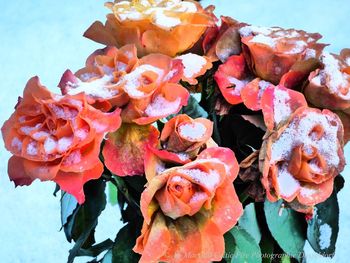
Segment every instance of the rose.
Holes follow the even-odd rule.
[[[264,137],[264,141],[260,153],[260,163],[259,167],[262,174],[262,183],[266,191],[267,197],[270,201],[274,202],[281,198],[288,202],[292,202],[301,211],[308,211],[307,207],[323,202],[330,196],[333,190],[333,185],[334,177],[338,175],[344,168],[343,140],[343,127],[341,122],[337,115],[328,110],[323,111],[305,106],[295,110],[288,119],[278,124],[276,131],[268,132]]]
[[[20,99],[13,114],[4,124],[2,128],[2,133],[6,148],[13,154],[8,163],[8,171],[10,179],[17,185],[29,185],[35,178],[44,181],[50,180],[57,183],[61,189],[75,196],[79,203],[84,203],[83,185],[89,180],[99,178],[103,171],[103,165],[99,159],[100,145],[106,132],[114,131],[119,127],[121,122],[119,109],[109,113],[102,113],[88,104],[83,94],[59,96],[53,94],[40,84],[37,76],[29,80],[23,94],[23,98]]]
[[[309,76],[309,83],[305,86],[304,91],[305,96],[309,102],[316,106],[333,110],[336,110],[344,125],[345,133],[345,142],[349,141],[350,137],[350,130],[348,122],[350,117],[350,49],[343,49],[340,54],[341,55],[331,54],[325,52],[320,56],[320,60],[323,65],[323,67],[312,72]]]
[[[153,53],[162,53],[173,57],[177,54],[189,49],[196,43],[209,26],[214,26],[215,19],[213,14],[208,10],[204,10],[199,3],[192,1],[181,1],[177,0],[165,1],[155,1],[148,0],[144,1],[125,1],[105,4],[114,13],[107,15],[107,20],[105,25],[97,21],[86,31],[84,35],[89,38],[100,43],[119,47],[128,44],[135,44],[137,48],[139,55],[143,55]]]
[[[160,137],[160,143],[159,147],[149,147],[150,151],[162,160],[165,161],[183,164],[188,162],[192,159],[197,156],[198,152],[204,147],[216,146],[215,142],[211,138],[213,130],[213,124],[210,120],[203,118],[199,118],[193,119],[185,114],[181,114],[174,117],[165,124]]]
[[[350,58],[349,50],[343,50],[341,55],[332,54],[325,52],[320,56],[320,60],[323,64],[323,68],[313,71],[309,77],[309,84],[304,88],[304,93],[308,101],[309,101],[316,106],[333,110],[342,110],[350,108],[350,67],[348,58]]]
[[[280,82],[282,76],[290,70],[294,64],[298,61],[315,57],[324,47],[324,45],[316,43],[322,36],[318,34],[311,34],[304,31],[291,29],[286,30],[278,27],[269,28],[252,26],[244,26],[239,29],[243,49],[243,53],[251,70],[257,77],[270,82],[276,85]]]
[[[193,262],[201,262],[220,261],[225,251],[223,234],[232,228],[244,211],[233,186],[233,182],[238,172],[238,164],[233,152],[227,148],[213,147],[203,151],[196,160],[185,165],[168,169],[150,179],[146,188],[141,196],[141,210],[144,220],[141,236],[137,239],[134,251],[143,255],[139,262],[156,262],[160,261],[181,262],[185,260]],[[157,243],[157,250],[153,245]],[[188,259],[188,255],[194,256]]]
[[[61,80],[59,85],[63,94],[68,94],[72,95],[84,92],[88,99],[88,102],[98,109],[105,111],[110,110],[113,106],[123,107],[121,116],[124,122],[130,123],[134,122],[140,125],[149,124],[159,119],[178,112],[182,106],[186,105],[189,94],[187,90],[178,83],[181,79],[191,84],[197,84],[197,77],[204,74],[212,65],[210,61],[205,57],[190,53],[174,58],[160,54],[151,54],[138,59],[136,55],[136,50],[134,45],[128,45],[119,49],[112,47],[108,47],[104,49],[95,51],[87,60],[85,68],[80,69],[77,73],[73,74],[69,71],[66,71]]]
[[[84,91],[87,96],[88,102],[97,108],[107,111],[116,106],[120,107],[126,104],[129,100],[127,93],[123,90],[123,86],[120,83],[121,78],[132,71],[137,66],[139,62],[136,49],[134,45],[127,45],[118,49],[114,47],[107,47],[103,49],[96,50],[87,58],[85,67],[79,70],[74,75],[69,69],[64,73],[58,86],[61,88],[62,94],[67,94],[74,95]]]

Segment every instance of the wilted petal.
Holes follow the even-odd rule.
[[[109,133],[102,152],[104,157],[105,164],[110,171],[119,176],[124,176],[141,175],[145,172],[144,163],[144,159],[146,148],[148,144],[155,146],[159,133],[156,128],[150,125],[146,126],[140,126],[133,124],[124,124],[117,132]]]

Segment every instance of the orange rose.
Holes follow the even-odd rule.
[[[313,105],[334,110],[342,110],[350,108],[350,55],[345,57],[346,52],[344,51],[340,56],[326,52],[321,55],[320,59],[323,65],[323,69],[318,69],[312,72],[309,77],[309,84],[305,87],[304,92],[306,97]]]
[[[100,43],[119,47],[128,44],[135,44],[137,48],[139,55],[143,55],[153,53],[162,53],[173,57],[177,54],[189,49],[196,43],[208,27],[214,25],[215,21],[213,14],[209,11],[203,9],[198,2],[174,0],[166,1],[152,0],[140,1],[133,0],[131,1],[117,1],[113,3],[108,2],[106,5],[114,13],[107,15],[107,20],[105,25],[97,21],[85,32],[84,36]]]
[[[350,49],[343,49],[340,55],[330,54],[325,52],[320,56],[320,60],[323,66],[321,69],[317,69],[310,74],[309,79],[309,83],[305,86],[304,91],[305,96],[314,106],[335,110],[343,122],[345,134],[344,138],[346,142],[350,140],[350,128],[348,123],[350,118]]]
[[[68,94],[72,95],[84,92],[87,96],[89,103],[100,109],[108,111],[114,106],[124,106],[129,100],[128,94],[124,91],[120,81],[123,76],[129,73],[137,66],[139,62],[136,49],[134,45],[128,45],[119,49],[112,47],[107,47],[103,49],[97,50],[88,57],[86,62],[86,66],[78,71],[74,74],[69,70],[64,73],[59,84],[63,94]]]
[[[140,262],[156,262],[160,261],[173,262],[208,262],[221,260],[225,250],[223,234],[233,227],[243,212],[243,208],[237,197],[233,184],[238,172],[238,164],[232,151],[227,148],[213,147],[203,151],[196,160],[182,166],[168,169],[153,177],[149,182],[141,197],[141,209],[144,219],[141,235],[137,240],[133,251],[142,254]]]
[[[210,120],[203,118],[192,119],[192,118],[185,114],[181,114],[171,119],[165,124],[160,137],[160,143],[159,147],[149,147],[149,150],[159,158],[164,161],[166,161],[180,164],[184,164],[191,161],[191,159],[197,156],[198,152],[204,147],[216,146],[215,142],[211,138],[213,130],[213,124]]]
[[[5,142],[5,146],[13,155],[8,162],[8,171],[10,179],[17,185],[29,185],[35,178],[44,181],[50,180],[58,183],[61,189],[75,196],[79,203],[83,203],[85,199],[83,189],[84,183],[90,180],[99,178],[103,171],[103,165],[99,159],[100,145],[106,132],[115,131],[121,125],[120,109],[110,113],[102,113],[88,104],[85,97],[81,94],[73,96],[69,95],[62,96],[54,95],[39,83],[38,77],[34,77],[28,81],[22,98],[17,105],[15,111],[2,127],[2,134]]]
[[[104,49],[95,51],[87,60],[86,67],[73,74],[69,71],[66,71],[61,80],[59,85],[63,94],[75,95],[84,92],[88,99],[88,102],[98,109],[105,111],[110,110],[113,106],[123,107],[121,115],[124,122],[134,122],[140,125],[149,124],[159,119],[178,112],[182,106],[186,105],[189,94],[187,90],[178,83],[181,79],[191,84],[197,84],[196,78],[204,74],[212,65],[210,61],[205,57],[190,53],[174,58],[160,54],[151,54],[138,59],[136,53],[136,49],[134,45],[128,45],[119,49],[112,47],[108,47]]]
[[[316,43],[322,36],[318,34],[311,34],[304,31],[291,29],[286,30],[278,27],[269,28],[252,26],[244,26],[239,29],[243,49],[243,53],[251,70],[257,77],[270,82],[276,85],[280,82],[281,77],[290,70],[293,65],[298,61],[315,57],[317,52],[322,49],[323,49],[324,45]]]
[[[298,205],[299,208],[312,206],[326,200],[332,194],[334,177],[338,175],[343,169],[345,164],[343,150],[343,126],[337,115],[328,110],[321,110],[304,107],[298,107],[287,120],[280,123],[275,131],[266,133],[260,155],[260,170],[263,174],[261,182],[266,190],[267,198],[273,202],[281,198],[287,201]]]

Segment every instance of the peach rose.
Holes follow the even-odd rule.
[[[308,101],[309,101],[316,106],[333,110],[342,110],[350,108],[350,55],[344,49],[341,55],[330,54],[330,53],[324,51],[320,58],[323,67],[312,72],[309,77],[309,84],[304,88],[304,93]]]
[[[213,130],[213,124],[210,120],[203,118],[192,119],[192,118],[185,114],[181,114],[174,117],[165,124],[160,137],[160,145],[156,147],[149,145],[150,154],[154,154],[163,161],[181,164],[184,164],[191,161],[203,147],[207,147],[216,146],[215,142],[211,138]]]
[[[134,45],[126,45],[119,49],[112,47],[105,47],[107,48],[97,50],[87,58],[85,67],[79,70],[74,75],[69,69],[64,73],[58,86],[61,88],[62,94],[68,94],[73,95],[83,92],[87,95],[89,103],[102,110],[108,111],[115,106],[119,107],[125,105],[129,100],[128,94],[124,91],[120,81],[123,76],[131,72],[139,63],[136,49]]]
[[[346,142],[350,140],[350,130],[348,122],[350,118],[350,49],[343,49],[340,54],[341,55],[332,54],[325,52],[319,57],[322,64],[322,68],[317,69],[309,74],[309,83],[305,86],[304,91],[305,96],[309,102],[318,107],[335,110],[343,122],[345,135],[344,140]]]
[[[133,122],[142,125],[151,123],[159,119],[178,112],[187,103],[189,92],[182,86],[178,82],[182,80],[192,84],[197,84],[196,78],[204,74],[212,65],[210,61],[205,57],[190,53],[174,58],[160,54],[150,54],[138,60],[135,45],[128,45],[119,49],[111,47],[96,51],[87,59],[86,66],[74,74],[67,70],[61,80],[59,85],[63,94],[75,95],[84,92],[88,99],[89,103],[100,110],[107,111],[115,106],[122,107],[122,111],[121,115],[124,122],[131,123]]]
[[[149,0],[143,1],[117,1],[114,3],[109,2],[105,5],[114,13],[107,15],[107,20],[105,25],[97,21],[85,32],[84,36],[102,44],[115,46],[119,47],[128,44],[135,44],[140,56],[152,53],[162,53],[173,57],[177,54],[181,53],[191,48],[200,38],[207,28],[215,25],[215,19],[213,14],[208,10],[203,9],[198,2],[188,0],[184,1],[177,0],[163,1],[158,0],[154,1]]]
[[[289,29],[288,30],[277,27],[265,28],[267,27],[245,26],[239,29],[243,49],[243,53],[252,72],[258,77],[266,81],[268,81],[276,85],[280,82],[282,76],[289,71],[294,64],[299,61],[315,57],[318,51],[323,49],[325,45],[315,43],[321,38],[321,34],[311,34],[301,30]]]
[[[301,211],[307,211],[307,207],[313,206],[326,200],[332,194],[334,177],[338,175],[343,169],[345,164],[343,150],[343,126],[337,115],[328,110],[323,110],[315,109],[304,106],[297,109],[292,113],[288,119],[279,123],[275,131],[268,131],[264,137],[264,141],[259,156],[260,162],[259,167],[262,174],[262,183],[266,191],[267,197],[270,201],[274,202],[281,198],[291,203]]]
[[[142,254],[140,262],[156,262],[160,261],[173,262],[196,262],[201,263],[221,260],[225,250],[223,234],[233,227],[243,212],[243,208],[237,197],[233,184],[238,172],[238,164],[232,151],[227,148],[213,147],[203,151],[196,160],[182,166],[167,169],[150,180],[141,197],[141,209],[144,219],[141,235],[137,240],[134,248],[135,252]]]
[[[85,199],[83,186],[87,181],[99,178],[103,171],[103,165],[99,159],[100,146],[105,133],[114,131],[119,128],[121,121],[119,109],[109,113],[103,113],[90,106],[82,94],[61,96],[53,94],[40,84],[37,76],[29,80],[23,94],[23,98],[20,99],[12,116],[6,121],[1,129],[6,149],[13,154],[8,163],[8,171],[10,179],[17,185],[29,185],[35,178],[44,181],[50,180],[57,183],[61,189],[75,196],[79,203],[83,203]]]

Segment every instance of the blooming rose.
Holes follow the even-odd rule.
[[[123,89],[123,85],[120,85],[120,81],[123,76],[129,73],[137,66],[139,62],[136,49],[134,45],[127,45],[118,49],[114,47],[107,47],[103,49],[97,50],[87,58],[85,67],[79,70],[74,75],[69,69],[64,73],[59,84],[63,94],[68,94],[72,95],[84,92],[87,96],[89,103],[102,110],[109,111],[114,105],[119,107],[124,105],[130,100],[127,94]]]
[[[318,69],[312,72],[309,77],[309,84],[305,87],[304,92],[306,97],[313,105],[334,110],[342,110],[350,108],[350,53],[348,57],[344,57],[344,51],[340,56],[326,52],[321,55],[320,59],[323,65],[323,69]]]
[[[312,72],[309,77],[309,82],[304,89],[304,93],[308,101],[309,101],[316,106],[333,110],[336,110],[343,122],[345,130],[345,141],[350,140],[350,130],[348,122],[350,117],[350,49],[343,49],[340,55],[330,54],[324,51],[319,60],[322,62],[323,67]]]
[[[191,161],[203,147],[207,147],[216,146],[215,142],[211,138],[213,130],[213,124],[210,120],[203,118],[199,118],[193,119],[185,114],[181,114],[174,117],[165,124],[160,137],[160,144],[156,147],[149,145],[150,154],[154,154],[163,161],[181,164],[184,164]],[[153,165],[149,163],[147,165]]]
[[[23,96],[19,101],[13,114],[4,124],[2,128],[2,133],[5,143],[5,147],[14,155],[9,159],[8,168],[9,177],[16,185],[29,185],[35,178],[44,181],[50,180],[57,183],[61,189],[75,196],[79,203],[83,203],[85,199],[83,189],[84,183],[90,180],[99,178],[103,171],[103,165],[99,159],[100,145],[106,132],[115,131],[120,125],[121,121],[119,109],[109,113],[103,113],[90,106],[82,94],[72,96],[70,95],[62,96],[54,95],[39,83],[38,76],[28,80]]]
[[[281,77],[290,70],[293,65],[298,61],[314,57],[318,51],[323,49],[325,45],[316,43],[322,36],[318,34],[311,34],[304,31],[291,29],[286,30],[278,27],[269,28],[252,26],[244,26],[239,29],[243,49],[243,53],[251,70],[257,77],[270,82],[276,85],[280,82]]]
[[[273,202],[281,198],[291,203],[301,211],[307,211],[309,207],[324,201],[330,196],[333,190],[333,185],[334,177],[338,175],[344,168],[343,140],[343,127],[341,122],[337,115],[328,110],[323,110],[315,109],[304,106],[297,109],[293,112],[287,120],[280,122],[275,131],[268,131],[264,137],[264,141],[260,153],[260,170],[262,173],[262,183],[266,191],[268,199]]]
[[[114,3],[107,3],[106,6],[112,10],[112,14],[107,15],[107,20],[105,25],[97,21],[84,33],[86,37],[103,44],[115,46],[119,47],[128,44],[135,44],[137,48],[139,55],[143,55],[153,53],[162,53],[173,57],[177,54],[189,49],[196,43],[209,26],[214,26],[215,21],[214,16],[209,10],[204,10],[199,3],[192,1],[168,0],[170,1],[150,0],[144,1],[117,1]]]
[[[174,58],[160,54],[150,54],[138,60],[135,45],[128,45],[118,49],[114,47],[109,47],[95,52],[87,59],[86,67],[73,74],[69,71],[64,74],[59,85],[63,93],[73,95],[83,92],[87,95],[89,102],[97,108],[105,111],[110,109],[115,106],[122,107],[122,111],[121,115],[124,122],[131,123],[133,122],[142,125],[151,123],[159,119],[178,112],[182,106],[186,105],[189,94],[187,90],[178,83],[181,79],[191,84],[197,84],[197,77],[204,74],[212,65],[210,61],[205,57],[190,53]]]
[[[137,240],[134,248],[135,252],[142,254],[140,262],[156,262],[160,261],[175,262],[201,262],[220,261],[225,251],[223,234],[233,227],[243,212],[242,206],[238,199],[233,186],[233,182],[237,175],[239,167],[233,152],[227,148],[213,147],[203,151],[196,160],[181,166],[168,169],[153,177],[149,182],[141,197],[141,209],[144,219],[141,235]]]

